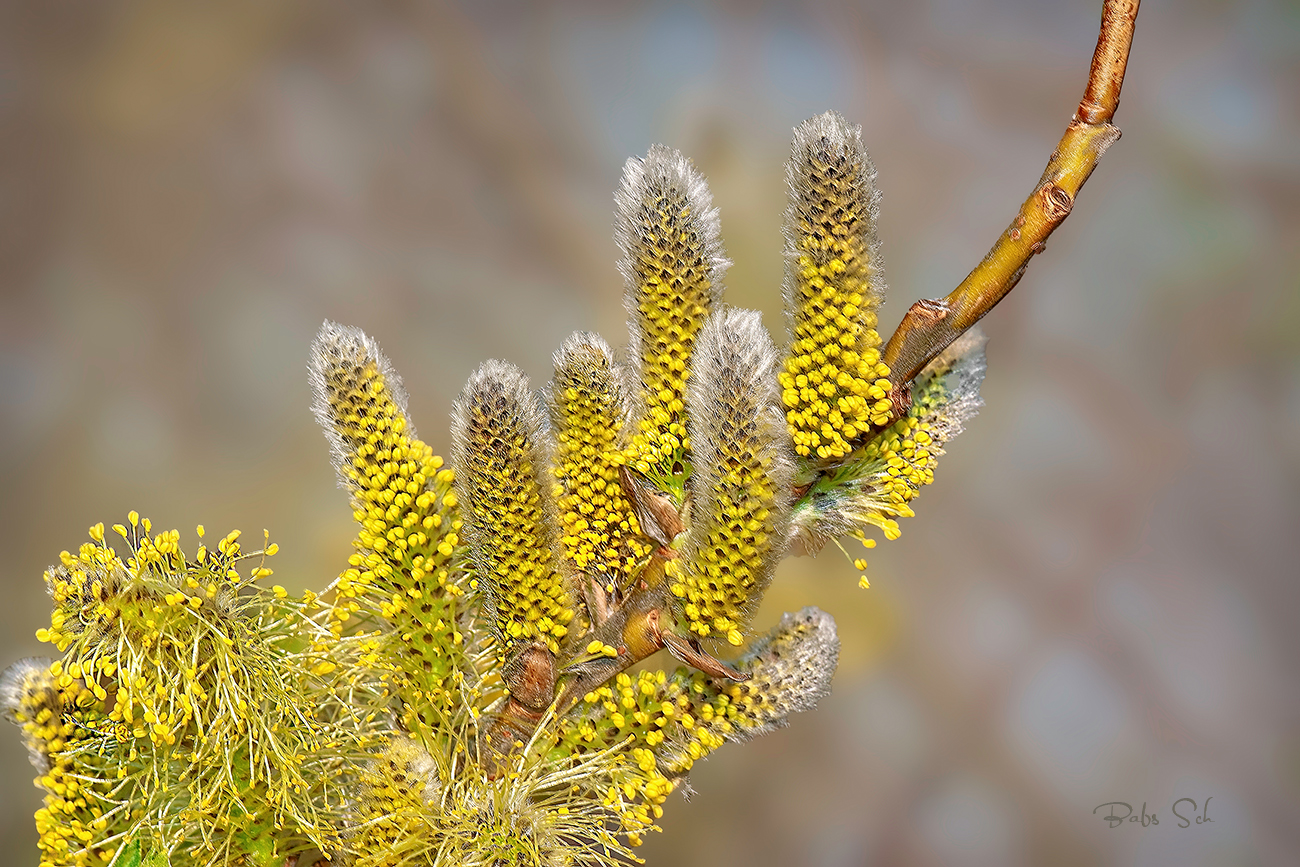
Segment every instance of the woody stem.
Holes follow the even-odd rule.
[[[891,380],[903,388],[928,363],[995,306],[1018,283],[1032,256],[1043,250],[1048,236],[1068,217],[1078,193],[1108,147],[1120,137],[1120,130],[1111,124],[1119,99],[1140,0],[1105,0],[1100,33],[1083,99],[1036,187],[989,252],[959,286],[943,299],[917,301],[909,310],[887,344],[882,357],[891,370]]]

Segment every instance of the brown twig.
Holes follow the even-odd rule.
[[[905,388],[922,368],[980,319],[1018,283],[1032,256],[1042,251],[1048,237],[1069,214],[1077,194],[1108,147],[1120,137],[1120,130],[1110,123],[1117,107],[1140,0],[1105,0],[1100,33],[1083,99],[1038,183],[1017,216],[977,267],[945,299],[917,301],[909,310],[887,343],[882,357],[891,369],[891,380],[896,383],[896,405],[906,403]]]

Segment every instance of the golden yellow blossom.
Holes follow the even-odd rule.
[[[387,623],[386,640],[395,644],[389,653],[406,685],[399,693],[420,696],[419,702],[408,702],[402,713],[408,725],[429,733],[455,704],[464,653],[461,622],[465,589],[453,564],[462,525],[451,471],[417,435],[405,412],[406,397],[399,378],[376,344],[358,329],[325,322],[312,347],[310,377],[315,397],[314,409],[330,444],[341,485],[350,492],[358,533],[347,568],[336,582],[329,622],[336,635],[378,622]]]
[[[491,615],[506,653],[523,640],[538,637],[556,654],[575,614],[574,604],[558,567],[553,484],[548,469],[552,449],[542,408],[519,370],[503,362],[487,362],[474,373],[453,410],[453,453],[459,472],[457,483],[466,511],[466,536]]]
[[[655,145],[644,159],[631,159],[625,165],[621,184],[615,195],[617,209],[616,238],[623,254],[618,266],[625,282],[624,302],[629,314],[629,359],[632,379],[637,383],[636,429],[632,441],[632,453],[637,470],[668,479],[684,475],[690,451],[685,410],[685,389],[695,339],[722,293],[721,276],[730,263],[722,252],[718,214],[706,182],[686,157],[678,151]]]
[[[692,490],[696,497],[691,524],[682,541],[682,564],[670,589],[681,601],[687,629],[700,637],[721,636],[734,645],[743,644],[742,629],[772,577],[777,558],[772,555],[784,547],[792,484],[792,467],[776,401],[775,386],[776,354],[757,312],[728,309],[715,313],[702,333],[696,351],[694,377],[689,389],[690,427],[696,453]]]
[[[885,290],[875,225],[879,210],[879,194],[874,185],[875,170],[861,141],[861,127],[851,126],[836,112],[828,112],[801,124],[796,130],[786,173],[791,197],[785,220],[786,256],[785,302],[791,342],[780,378],[786,417],[797,454],[826,461],[847,457],[873,427],[885,424],[891,410],[889,368],[882,362],[876,314]]]
[[[649,554],[650,547],[641,535],[635,515],[621,487],[618,473],[623,461],[622,438],[626,414],[623,390],[610,348],[598,335],[580,332],[569,338],[554,356],[554,376],[549,391],[549,403],[557,441],[554,470],[557,481],[557,505],[564,557],[573,585],[586,589],[592,581],[598,586],[590,591],[608,594],[625,590],[635,567]]]

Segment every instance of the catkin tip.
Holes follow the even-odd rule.
[[[313,400],[311,408],[322,428],[329,444],[332,460],[339,478],[339,485],[346,490],[355,490],[355,481],[347,471],[359,438],[373,421],[370,411],[401,419],[402,429],[408,439],[416,440],[417,434],[407,414],[407,396],[399,376],[376,342],[361,329],[325,320],[311,346],[308,368]],[[357,419],[346,418],[354,408],[361,410]],[[386,407],[373,406],[372,402],[381,396]]]
[[[721,297],[721,275],[731,263],[722,249],[719,211],[713,204],[712,194],[704,177],[680,151],[659,144],[651,146],[644,158],[631,158],[625,163],[620,185],[615,193],[616,213],[615,239],[623,253],[619,263],[619,271],[630,284],[639,278],[637,254],[646,243],[653,240],[662,227],[652,217],[680,219],[681,227],[694,235],[685,250],[709,271],[711,301]]]
[[[833,617],[816,607],[809,606],[796,613],[785,613],[777,626],[744,656],[739,666],[751,675],[750,690],[766,700],[755,704],[756,709],[751,725],[738,727],[734,740],[744,740],[788,724],[789,715],[811,709],[830,692],[830,684],[838,663],[840,643]]]

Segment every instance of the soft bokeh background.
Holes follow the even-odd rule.
[[[40,573],[93,524],[138,508],[161,526],[269,529],[281,545],[277,576],[296,589],[321,586],[336,574],[351,541],[350,516],[307,408],[306,347],[324,317],[365,327],[404,373],[419,430],[445,454],[449,403],[478,360],[505,356],[544,383],[552,350],[574,328],[624,339],[610,203],[623,159],[662,141],[690,153],[712,183],[730,256],[728,300],[760,309],[779,330],[781,172],[792,125],[832,106],[863,125],[885,198],[881,227],[892,294],[881,320],[890,327],[914,299],[945,294],[981,256],[1032,187],[1081,93],[1100,15],[1095,0],[945,0],[692,5],[603,0],[546,7],[498,3],[48,2],[4,3],[0,19],[0,658],[41,653],[32,633],[49,618]],[[1117,122],[1125,131],[1021,286],[984,321],[990,339],[986,410],[953,446],[901,538],[876,550],[868,593],[838,554],[787,563],[758,625],[808,603],[826,607],[839,622],[845,650],[832,697],[781,733],[719,753],[694,773],[695,799],[675,797],[643,852],[651,865],[1232,865],[1297,863],[1300,858],[1300,589],[1300,8],[1292,2],[1146,2]],[[36,863],[31,815],[39,800],[15,730],[0,731],[0,849],[7,864]],[[1161,824],[1110,829],[1092,810],[1109,800],[1145,804]],[[1210,824],[1179,828],[1169,808],[1181,796],[1210,802]]]

